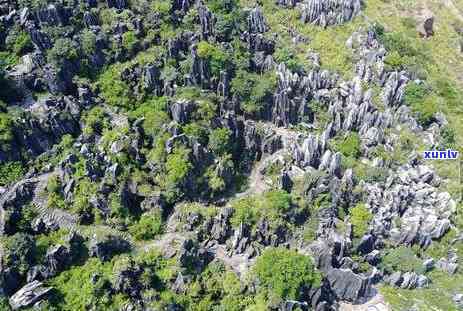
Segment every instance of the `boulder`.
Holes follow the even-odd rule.
[[[331,288],[338,299],[355,303],[360,303],[364,301],[367,297],[371,289],[368,279],[360,275],[356,274],[352,271],[348,269],[331,269],[327,274],[327,279],[329,282]]]
[[[420,36],[424,38],[427,38],[434,35],[434,31],[433,27],[434,25],[434,14],[428,9],[423,9],[420,14],[419,19],[418,17],[417,29]]]
[[[22,308],[29,307],[41,300],[43,300],[46,296],[53,288],[48,287],[44,287],[42,283],[38,281],[34,281],[27,284],[18,291],[12,296],[10,297],[9,301],[10,305],[13,310],[17,310]]]

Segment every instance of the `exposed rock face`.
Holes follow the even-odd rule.
[[[402,243],[407,245],[418,244],[424,247],[428,246],[433,239],[440,239],[450,228],[450,217],[455,211],[456,205],[448,193],[438,191],[433,185],[435,176],[428,166],[421,165],[414,167],[407,165],[398,169],[397,174],[389,177],[385,184],[379,185],[366,185],[367,199],[368,205],[374,216],[373,224],[375,234],[389,236],[398,243]],[[391,220],[394,215],[401,217],[401,224],[398,228]]]
[[[56,276],[60,272],[66,269],[70,265],[71,261],[71,257],[70,250],[66,247],[62,245],[58,245],[51,248],[47,251],[43,265],[33,267],[28,273],[27,278],[28,282],[36,280],[40,281]]]
[[[130,243],[120,237],[112,235],[108,235],[103,237],[97,237],[95,234],[90,241],[89,254],[90,257],[98,257],[100,260],[105,261],[109,260],[115,255],[130,250]]]
[[[350,270],[346,269],[333,269],[328,272],[327,278],[333,291],[338,299],[346,301],[355,302],[361,302],[368,294],[370,287],[368,279],[354,273]]]
[[[213,14],[211,13],[207,7],[202,4],[198,6],[198,13],[201,25],[201,39],[206,40],[207,40],[208,37],[213,35],[214,31],[214,27],[215,21]]]
[[[248,18],[248,31],[251,33],[263,33],[267,31],[267,28],[262,10],[258,7],[257,7],[250,10]]]
[[[332,25],[337,25],[342,24],[351,20],[357,15],[358,15],[361,9],[361,0],[306,0],[301,4],[300,9],[302,14],[301,18],[303,22],[312,23],[324,27]]]
[[[386,283],[390,284],[392,286],[404,289],[424,288],[428,286],[430,282],[428,278],[424,275],[419,275],[413,272],[407,272],[403,273],[399,271],[394,273],[385,279]]]
[[[192,112],[194,111],[195,105],[194,103],[187,101],[180,101],[171,105],[170,109],[172,116],[173,120],[181,124],[188,122]]]
[[[312,71],[306,76],[301,76],[297,73],[291,72],[284,64],[280,64],[277,69],[278,81],[278,87],[273,99],[273,107],[270,112],[272,121],[275,125],[284,127],[304,121],[309,118],[310,111],[307,104],[310,99],[318,100],[324,94],[336,84],[338,77],[329,73],[328,71],[320,71],[316,70]]]
[[[113,287],[115,291],[129,295],[131,297],[139,297],[142,286],[139,282],[139,278],[143,272],[142,268],[130,260],[127,265],[115,272],[114,282],[113,283]]]
[[[26,180],[16,184],[9,190],[5,193],[1,195],[0,200],[0,236],[8,234],[15,234],[15,225],[21,217],[21,212],[22,208],[26,203],[32,199],[33,190],[35,185],[37,181],[33,180]]]
[[[185,268],[195,271],[199,272],[203,270],[209,262],[213,259],[211,253],[205,248],[199,245],[194,241],[190,239],[186,239],[182,244],[178,253],[178,257],[180,265]]]
[[[436,268],[440,269],[446,272],[451,275],[455,274],[457,272],[458,266],[458,257],[456,253],[450,253],[447,258],[440,258],[436,263]]]
[[[50,292],[52,288],[44,287],[42,283],[37,281],[32,282],[27,284],[14,294],[9,300],[10,305],[14,311],[22,308],[31,306],[37,302],[45,298],[46,295]]]
[[[26,113],[27,117],[18,120],[12,130],[14,138],[9,151],[0,150],[0,162],[5,161],[17,161],[21,159],[21,151],[31,156],[37,156],[42,153],[51,149],[54,144],[58,143],[65,134],[69,134],[74,135],[80,132],[80,126],[78,120],[80,109],[78,103],[67,97],[61,98],[50,98],[43,101],[37,102],[32,105]]]

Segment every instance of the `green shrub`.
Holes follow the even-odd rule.
[[[437,98],[433,96],[429,96],[431,97],[428,97],[422,102],[411,106],[413,112],[417,115],[417,119],[420,124],[424,126],[429,126],[435,119],[435,115],[438,111],[438,107]]]
[[[67,38],[59,38],[54,44],[52,49],[48,53],[48,57],[50,62],[56,65],[60,65],[66,60],[70,61],[74,61],[78,59],[79,55],[78,51],[73,41]]]
[[[9,49],[15,54],[19,56],[33,50],[33,46],[32,41],[29,34],[28,33],[24,31],[20,31],[10,38],[9,37],[6,43]]]
[[[172,5],[170,1],[166,0],[161,0],[159,1],[154,1],[152,4],[152,10],[155,12],[159,13],[164,18],[168,16],[169,15],[172,8]]]
[[[168,115],[166,111],[167,99],[163,97],[161,98],[153,98],[146,101],[139,106],[135,110],[130,113],[130,117],[134,119],[143,118],[143,127],[145,134],[155,136],[161,131],[163,125],[167,123],[169,119]]]
[[[209,61],[210,65],[211,73],[215,76],[219,76],[221,70],[225,70],[230,64],[230,58],[228,54],[219,47],[211,44],[206,41],[202,41],[197,45],[197,50],[198,56]]]
[[[132,90],[125,82],[121,80],[120,68],[116,65],[113,65],[101,74],[98,80],[99,85],[103,96],[107,104],[114,106],[122,107],[128,109],[132,109],[135,103],[135,99],[134,94]]]
[[[23,233],[17,233],[12,236],[6,238],[3,242],[3,248],[4,254],[5,264],[11,267],[18,269],[19,273],[23,274],[27,272],[30,267],[34,264],[35,252],[36,252],[35,243],[33,237],[27,234]]]
[[[261,256],[257,258],[253,271],[259,281],[260,289],[268,293],[268,296],[276,296],[283,299],[299,299],[302,288],[319,287],[321,283],[321,274],[316,271],[312,258],[304,255],[299,254],[295,251],[282,248],[269,248],[264,251]]]
[[[166,168],[167,170],[167,181],[173,184],[177,184],[182,182],[186,177],[189,173],[192,167],[192,165],[189,160],[189,156],[190,150],[183,148],[176,148],[174,153],[167,156]]]
[[[276,50],[274,54],[275,61],[278,63],[285,63],[288,69],[293,70],[291,71],[296,71],[300,70],[303,66],[301,65],[302,63],[298,58],[297,53],[293,52],[290,48],[286,47],[281,47]]]
[[[360,146],[361,142],[358,134],[353,132],[351,132],[346,136],[334,142],[334,149],[342,153],[345,157],[358,158],[361,154],[360,150]]]
[[[430,95],[431,91],[431,90],[426,84],[422,83],[417,83],[411,82],[413,83],[408,83],[405,89],[404,98],[406,103],[412,106],[416,105],[425,100],[426,97]]]
[[[264,195],[264,201],[267,207],[270,209],[282,214],[287,213],[290,209],[292,203],[292,199],[290,194],[289,194],[283,190],[275,190],[267,192]]]
[[[184,185],[190,173],[193,168],[192,164],[189,158],[190,150],[183,147],[177,147],[172,154],[167,155],[166,164],[166,175],[164,179],[165,181],[166,196],[168,202],[173,202],[183,195],[185,193],[183,191]]]
[[[455,82],[447,78],[440,78],[435,81],[434,89],[438,96],[444,98],[445,102],[451,107],[457,107],[461,104],[462,100],[462,96]]]
[[[236,201],[231,204],[234,210],[233,216],[231,222],[235,227],[242,223],[255,224],[258,220],[258,214],[256,208],[256,203],[253,198],[247,197],[248,198],[243,198]]]
[[[136,36],[135,32],[131,31],[126,31],[122,36],[122,44],[125,49],[130,53],[133,53],[136,49],[138,45],[138,39]]]
[[[232,225],[237,226],[241,223],[246,223],[252,225],[256,224],[259,219],[263,217],[270,221],[271,225],[280,223],[280,220],[290,211],[292,204],[292,200],[291,195],[282,190],[272,190],[260,195],[241,198],[232,202],[232,206],[234,210],[234,213],[231,220]]]
[[[264,108],[266,104],[271,102],[272,94],[276,88],[277,80],[276,76],[274,72],[269,72],[262,75],[254,74],[243,70],[239,70],[231,83],[231,89],[233,93],[241,99],[241,108],[248,113],[259,113]]]
[[[96,47],[96,35],[91,31],[86,29],[82,31],[81,38],[81,47],[83,51],[86,55],[91,55],[95,53]]]
[[[140,218],[138,222],[130,227],[129,231],[136,240],[150,240],[154,238],[163,232],[163,225],[162,216],[160,211],[154,211],[152,212],[143,214]]]
[[[358,204],[350,210],[350,221],[353,227],[353,233],[354,237],[361,237],[368,232],[369,223],[373,218],[373,216],[367,207],[363,204]]]
[[[0,184],[1,186],[5,186],[13,183],[17,181],[24,175],[25,171],[25,170],[21,162],[8,162],[6,163],[0,164]]]
[[[100,107],[96,106],[86,113],[83,120],[85,125],[83,131],[85,135],[91,135],[95,133],[102,135],[103,130],[109,127],[109,122],[108,117],[105,111]]]
[[[386,56],[385,63],[390,66],[392,70],[399,70],[406,69],[416,76],[420,77],[426,74],[424,69],[431,60],[429,54],[429,49],[420,41],[415,40],[403,33],[399,32],[393,32],[389,33],[383,33],[379,38],[389,52],[389,56]]]
[[[440,144],[442,149],[449,149],[456,148],[456,134],[454,129],[448,126],[444,126],[441,130],[440,134],[441,138]]]
[[[0,310],[8,311],[12,310],[11,308],[7,297],[0,297]]]
[[[14,124],[12,120],[7,113],[1,113],[0,111],[0,140],[1,148],[4,152],[5,151],[9,150],[9,144],[13,138],[13,134],[12,129]]]
[[[86,310],[90,305],[96,309],[103,310],[120,309],[116,307],[110,308],[115,295],[111,295],[107,289],[110,285],[109,281],[112,274],[114,261],[103,263],[96,258],[91,258],[82,266],[77,266],[63,272],[58,276],[50,280],[49,284],[53,286],[61,299],[57,299],[53,304],[61,310]],[[94,275],[98,275],[96,282],[92,282]]]
[[[380,266],[384,270],[389,273],[393,273],[395,271],[410,272],[414,272],[420,274],[424,273],[424,270],[422,262],[415,254],[412,249],[404,246],[400,246],[398,247],[389,249],[382,259]]]

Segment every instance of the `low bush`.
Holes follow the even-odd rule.
[[[20,162],[9,162],[1,164],[0,165],[0,186],[6,186],[13,183],[18,180],[25,174],[25,170],[22,163]]]
[[[335,141],[334,144],[334,149],[340,152],[346,157],[357,158],[359,157],[361,153],[360,148],[361,142],[358,134],[353,132],[351,132],[346,136]]]
[[[405,246],[400,246],[395,248],[389,249],[382,259],[380,266],[383,269],[388,273],[392,273],[395,271],[410,272],[414,272],[419,274],[424,273],[424,270],[422,262],[415,254],[412,249]]]
[[[260,218],[264,217],[272,223],[270,224],[276,224],[290,211],[292,204],[292,199],[290,194],[282,190],[273,190],[267,192],[262,195],[247,197],[236,200],[232,204],[234,211],[231,222],[234,226],[238,226],[241,223],[247,223],[252,225],[256,224]]]
[[[299,299],[303,288],[319,287],[321,283],[321,274],[317,272],[314,264],[312,258],[298,253],[295,251],[282,248],[269,248],[264,251],[261,256],[257,258],[253,271],[259,282],[260,290],[265,292],[270,297],[275,295],[279,298],[284,299]]]
[[[155,211],[143,214],[140,218],[137,223],[136,223],[129,228],[129,231],[136,240],[150,240],[154,238],[163,232],[163,225],[162,216],[160,211]]]
[[[373,218],[373,216],[367,207],[363,204],[357,204],[356,206],[350,209],[350,221],[353,227],[353,233],[354,237],[360,238],[367,233],[368,229],[369,223]]]

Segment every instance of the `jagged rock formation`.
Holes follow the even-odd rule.
[[[359,14],[362,5],[360,0],[305,0],[300,4],[301,16],[302,21],[315,24],[323,27],[342,24],[349,21]]]
[[[14,294],[9,300],[10,305],[14,311],[15,310],[20,309],[25,307],[29,307],[41,300],[52,290],[52,288],[44,287],[42,283],[37,281],[32,282],[27,284]]]
[[[435,123],[428,127],[416,121],[415,112],[406,104],[406,88],[417,79],[416,74],[384,65],[388,54],[374,27],[355,31],[346,43],[353,55],[354,71],[351,78],[324,69],[322,50],[312,50],[312,38],[290,24],[283,34],[272,28],[267,4],[244,9],[237,1],[201,1],[179,0],[156,2],[116,0],[51,3],[30,5],[0,0],[0,48],[10,46],[18,34],[31,40],[17,53],[14,64],[5,66],[5,79],[19,94],[0,103],[0,126],[13,107],[22,113],[12,121],[11,132],[0,130],[0,138],[8,148],[0,148],[0,164],[18,162],[30,171],[19,181],[0,187],[0,237],[24,242],[6,257],[0,249],[0,305],[5,297],[14,309],[31,307],[53,292],[39,282],[52,280],[64,271],[81,268],[79,260],[100,261],[102,268],[115,264],[110,278],[95,272],[89,281],[104,298],[124,297],[120,310],[144,310],[159,302],[154,308],[170,310],[188,309],[188,303],[164,297],[189,296],[194,303],[202,303],[203,294],[211,290],[205,277],[220,285],[227,271],[232,274],[233,294],[214,288],[210,308],[224,308],[219,300],[233,295],[248,303],[265,285],[255,279],[244,287],[240,279],[268,248],[287,248],[313,258],[322,280],[320,286],[305,284],[296,292],[297,300],[282,299],[275,308],[282,310],[338,310],[340,301],[361,304],[375,294],[372,286],[379,282],[403,289],[425,288],[433,281],[427,272],[435,268],[452,275],[458,272],[458,257],[453,253],[436,261],[423,257],[424,274],[382,268],[383,255],[395,245],[429,247],[451,230],[456,204],[449,194],[440,190],[442,180],[414,154],[406,165],[378,154],[392,154],[399,149],[397,133],[405,128],[433,147],[448,123],[442,113],[434,116]],[[277,5],[300,11],[302,21],[323,27],[347,23],[361,13],[362,0],[276,0]],[[26,260],[13,252],[33,253],[35,240],[71,230],[62,242],[53,242]],[[353,208],[360,206],[367,215],[362,231],[354,218]],[[355,137],[354,153],[340,146],[341,139]],[[296,62],[307,46],[306,61],[293,67],[286,59]],[[161,248],[149,258],[141,258],[144,249]],[[433,32],[431,20],[424,24],[427,37]],[[102,308],[99,302],[91,301],[82,308]],[[242,189],[242,177],[249,177],[248,189]]]
[[[419,166],[406,166],[401,168],[382,185],[365,185],[366,192],[368,193],[367,204],[374,214],[373,229],[376,235],[391,237],[394,241],[408,245],[417,244],[427,248],[433,239],[439,239],[450,229],[450,222],[449,218],[455,211],[456,205],[447,192],[439,193],[433,184],[438,182],[433,173],[427,166],[421,165]],[[392,220],[393,215],[400,215],[401,223],[398,228]]]

